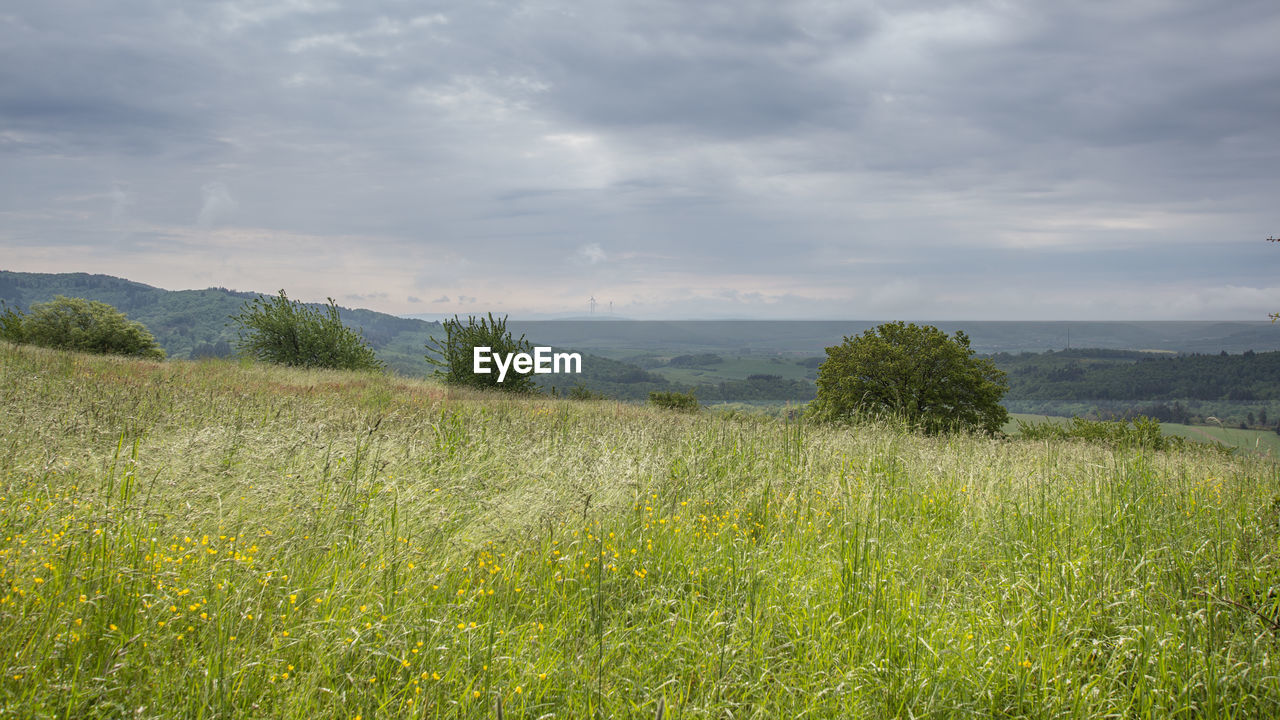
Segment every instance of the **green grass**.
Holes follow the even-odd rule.
[[[492,718],[598,717],[727,717],[1269,717],[1280,711],[1274,619],[1278,579],[1277,465],[1262,458],[1111,450],[1082,444],[915,436],[892,426],[820,427],[749,416],[673,413],[632,405],[474,394],[396,377],[290,370],[222,362],[151,363],[0,346],[0,717]]]

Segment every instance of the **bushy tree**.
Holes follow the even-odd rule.
[[[484,389],[494,389],[521,393],[536,392],[537,388],[531,373],[517,373],[514,367],[508,370],[502,382],[498,382],[499,374],[495,371],[487,373],[474,373],[474,347],[489,347],[491,353],[506,356],[515,353],[532,353],[532,344],[522,335],[516,340],[506,328],[507,316],[498,319],[490,313],[484,318],[468,317],[465,324],[455,315],[454,319],[441,321],[444,338],[432,337],[426,346],[426,361],[436,367],[434,375],[442,379],[446,384]]]
[[[58,295],[52,301],[33,305],[28,314],[5,307],[0,317],[0,336],[14,342],[22,342],[53,348],[104,354],[117,354],[157,359],[163,359],[165,355],[152,334],[140,323],[128,320],[124,314],[109,304],[78,298],[70,298]]]
[[[952,338],[935,327],[898,322],[883,324],[856,337],[845,337],[843,344],[825,349],[828,357],[818,369],[817,397],[809,410],[818,419],[837,420],[862,415],[886,414],[901,417],[913,426],[931,433],[953,430],[975,430],[991,434],[997,433],[1008,420],[1008,412],[999,402],[1007,390],[1005,375],[988,359],[976,358],[965,333],[958,331]]]
[[[230,317],[240,324],[238,347],[241,353],[262,361],[297,367],[355,370],[381,370],[384,366],[359,332],[343,325],[335,301],[330,297],[324,311],[291,301],[282,289],[276,297],[259,296],[243,305],[240,313]]]

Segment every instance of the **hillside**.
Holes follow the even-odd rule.
[[[314,720],[359,717],[565,717],[712,717],[1264,717],[1280,702],[1272,626],[1280,580],[1274,463],[1201,451],[1153,453],[1066,443],[918,437],[890,426],[825,427],[755,418],[670,414],[626,404],[471,394],[397,376],[298,371],[220,361],[152,363],[0,345],[0,658],[0,712],[12,717],[266,717]]]
[[[246,300],[257,297],[257,292],[240,292],[223,288],[171,291],[111,276],[80,273],[54,274],[20,273],[0,270],[0,299],[12,307],[24,310],[34,303],[47,302],[57,295],[86,298],[110,304],[146,326],[171,358],[188,358],[204,349],[210,355],[218,341],[234,341],[237,330],[228,318],[239,312]],[[439,323],[408,319],[364,309],[339,308],[343,323],[360,330],[388,366],[408,375],[424,375],[428,370],[422,351],[432,328],[439,328]],[[264,292],[273,295],[278,288]]]

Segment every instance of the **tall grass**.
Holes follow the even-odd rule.
[[[918,437],[886,424],[833,428],[762,418],[680,414],[631,405],[468,393],[386,376],[291,370],[221,362],[150,363],[0,346],[0,717],[495,717],[653,717],[661,706],[664,717],[1268,717],[1280,710],[1276,670],[1277,470],[1262,459],[1035,441]]]

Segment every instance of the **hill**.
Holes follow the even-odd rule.
[[[1273,463],[1210,452],[1114,450],[1074,443],[919,437],[886,425],[829,427],[709,414],[670,414],[639,406],[467,393],[396,376],[291,370],[219,361],[153,363],[0,344],[0,658],[0,708],[13,717],[496,717],[655,717],[800,717],[1264,717],[1280,702],[1273,608],[1280,580]]]
[[[230,352],[229,342],[236,338],[236,329],[228,318],[240,310],[246,300],[257,297],[258,293],[217,288],[171,291],[111,276],[81,273],[47,274],[0,271],[0,299],[12,307],[24,309],[35,303],[47,302],[57,295],[83,298],[108,303],[147,326],[170,358],[184,358],[203,355],[224,355]],[[411,375],[424,375],[429,371],[422,350],[433,328],[439,328],[439,323],[404,318],[365,309],[339,308],[343,323],[360,330],[384,362],[397,371]]]

